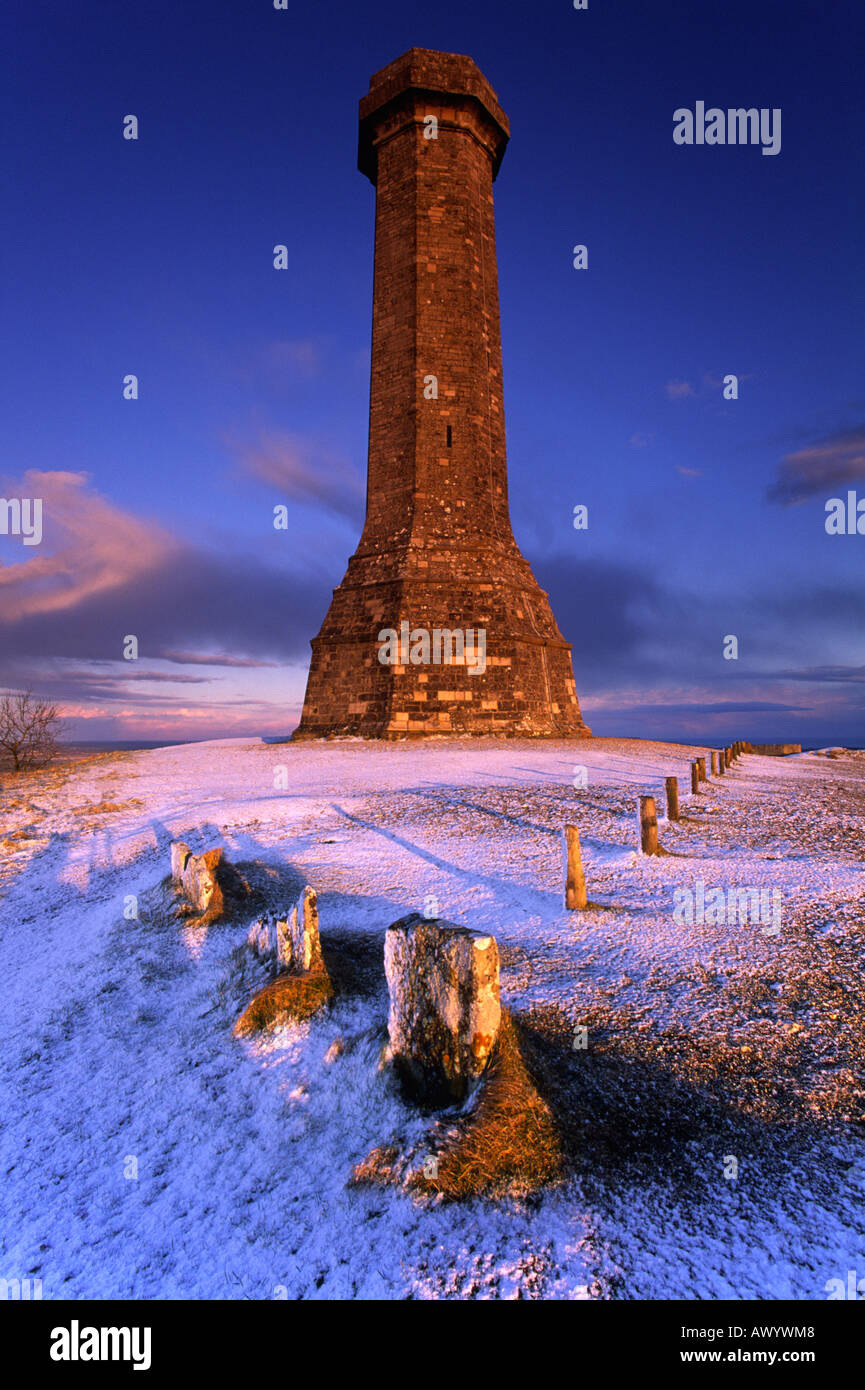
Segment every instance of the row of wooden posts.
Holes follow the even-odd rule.
[[[575,825],[565,825],[565,907],[569,910],[580,910],[588,907],[588,901],[580,846],[579,831]],[[660,851],[658,839],[658,824],[655,796],[646,795],[638,798],[640,850],[647,855],[658,855]],[[742,753],[750,751],[751,745],[744,741],[736,741],[732,745],[710,752],[711,775],[722,775]],[[677,822],[680,818],[678,777],[665,777],[667,820]],[[691,794],[699,794],[700,784],[708,780],[705,755],[690,761]]]

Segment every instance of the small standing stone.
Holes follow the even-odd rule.
[[[319,934],[319,924],[316,892],[311,886],[307,886],[296,903],[286,913],[266,912],[252,925],[247,938],[248,944],[255,954],[263,958],[275,958],[280,972],[303,973],[322,967],[323,963]]]
[[[281,970],[303,973],[319,968],[323,963],[319,935],[319,923],[316,891],[307,884],[302,894],[285,919],[276,921],[276,940],[278,965]]]
[[[176,841],[170,844],[170,856],[171,876],[173,883],[179,886],[181,884],[183,872],[191,855],[191,850],[184,842]]]
[[[185,916],[198,914],[194,926],[204,926],[213,923],[224,915],[228,907],[251,896],[249,885],[236,868],[227,861],[222,848],[215,848],[198,855],[193,854],[184,842],[176,841],[170,844],[171,877],[175,889],[186,900],[179,908],[180,914]]]
[[[498,950],[494,937],[437,919],[427,919],[413,913],[390,926],[385,935],[385,968],[391,1000],[388,1021],[391,1055],[404,1082],[416,1098],[433,1104],[462,1100],[484,1070],[496,1040],[501,1019]]]
[[[215,914],[221,911],[223,906],[222,893],[218,880],[218,873],[225,857],[221,848],[206,851],[203,855],[189,854],[181,874],[181,885],[185,898],[197,912]]]
[[[248,934],[248,944],[254,954],[264,959],[276,957],[276,918],[270,913],[265,913],[254,922]]]
[[[313,1016],[329,1002],[334,992],[320,946],[316,891],[308,885],[288,914],[265,913],[250,929],[248,943],[257,954],[277,959],[277,975],[266,985],[257,991],[234,1025],[235,1036],[244,1037],[272,1025],[282,1025]]]

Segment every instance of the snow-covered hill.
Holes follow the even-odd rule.
[[[292,746],[229,740],[89,759],[5,782],[0,809],[2,1278],[41,1278],[43,1298],[335,1298],[476,1297],[824,1299],[827,1280],[865,1273],[865,1005],[863,1001],[865,754],[746,757],[691,799],[687,761],[705,749],[632,741],[545,742],[456,740],[374,746],[355,740]],[[352,1166],[393,1133],[423,1132],[379,1060],[387,1010],[381,944],[388,923],[433,901],[440,915],[494,933],[502,950],[502,994],[542,1061],[554,1114],[566,1138],[571,1174],[564,1185],[539,1195],[426,1206],[400,1190],[348,1186]],[[327,1013],[250,1045],[234,1040],[230,1027],[260,977],[244,945],[250,917],[196,932],[173,918],[164,884],[171,838],[199,850],[220,844],[276,907],[309,881],[318,889],[322,938],[340,992]],[[781,895],[780,930],[752,921],[676,920],[676,890],[758,888]],[[660,826],[664,858],[635,853],[635,796],[656,792],[671,773],[681,778],[683,821]],[[581,914],[562,910],[560,827],[568,820],[581,829],[591,909]],[[588,1048],[573,1049],[578,1027],[588,1027]]]

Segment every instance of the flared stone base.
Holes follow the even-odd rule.
[[[571,647],[560,635],[547,599],[518,550],[509,548],[486,557],[436,556],[436,563],[411,557],[411,573],[388,579],[369,578],[371,559],[354,556],[319,635],[315,638],[302,719],[292,739],[350,735],[387,739],[456,734],[553,737],[588,736],[591,732],[582,719],[571,664]],[[423,661],[414,642],[396,647],[399,660],[382,662],[382,631],[400,632],[401,624],[408,633],[460,630],[465,635],[468,659]],[[477,648],[479,629],[484,633],[483,660]],[[445,640],[440,656],[454,655]]]

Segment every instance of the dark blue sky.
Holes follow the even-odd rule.
[[[495,189],[513,528],[574,648],[575,674],[585,716],[597,733],[865,743],[865,537],[825,534],[826,499],[865,488],[865,385],[863,381],[863,11],[860,4],[734,3],[568,3],[296,4],[277,12],[270,2],[6,4],[2,22],[4,135],[2,496],[43,497],[46,535],[38,548],[0,536],[0,682],[57,697],[77,737],[177,737],[288,731],[298,719],[309,647],[359,534],[366,451],[374,189],[356,169],[357,105],[373,72],[413,45],[471,54],[491,83],[511,121],[511,140]],[[673,144],[673,111],[708,106],[782,108],[782,151]],[[141,124],[137,142],[122,139],[122,118],[133,112]],[[290,530],[273,531],[272,507],[290,505]],[[121,399],[124,374],[139,375],[140,400]],[[273,244],[289,245],[290,269],[272,269]],[[139,637],[141,660],[120,659],[125,635]],[[739,400],[722,400],[721,379],[739,375]],[[572,269],[574,244],[589,246],[589,270]],[[574,504],[589,506],[589,530],[572,529]],[[739,637],[739,661],[723,660],[724,635]]]

